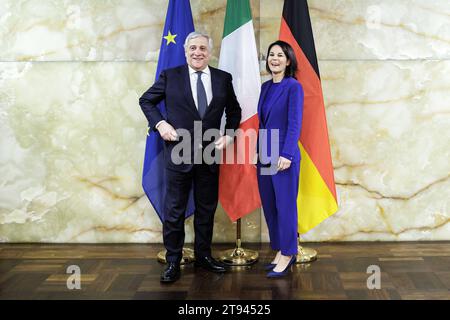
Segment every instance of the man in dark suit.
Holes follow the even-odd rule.
[[[194,243],[195,265],[211,271],[221,273],[226,271],[226,267],[211,257],[211,245],[215,212],[218,200],[219,163],[208,164],[202,159],[198,161],[198,155],[202,155],[202,150],[211,143],[215,143],[215,150],[221,150],[234,140],[231,136],[221,136],[214,140],[194,143],[194,139],[190,139],[191,150],[187,157],[188,161],[179,162],[174,160],[177,155],[173,150],[178,144],[187,141],[181,141],[177,130],[182,129],[194,135],[194,121],[197,128],[200,120],[202,133],[209,129],[219,130],[224,111],[226,116],[225,129],[238,129],[241,118],[241,109],[235,95],[230,74],[215,68],[208,66],[212,48],[212,41],[208,35],[194,32],[186,37],[185,50],[187,64],[162,71],[158,80],[140,98],[139,103],[148,121],[151,130],[157,130],[164,141],[164,153],[166,168],[167,187],[164,208],[163,237],[166,253],[167,266],[161,277],[161,282],[174,282],[179,278],[184,240],[184,226],[185,212],[190,190],[193,184],[195,206],[194,221],[195,239]],[[157,106],[164,99],[168,116],[164,118]],[[187,159],[185,153],[183,159]]]

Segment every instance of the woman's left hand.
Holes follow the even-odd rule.
[[[278,171],[280,171],[285,170],[289,168],[291,164],[291,160],[288,159],[280,156],[279,158],[277,167]]]

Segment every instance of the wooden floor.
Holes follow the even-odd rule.
[[[264,299],[446,299],[450,299],[450,242],[354,243],[310,243],[305,246],[319,250],[318,260],[310,264],[294,266],[289,276],[279,279],[266,279],[262,265],[273,257],[267,244],[243,246],[260,252],[260,262],[250,267],[236,268],[224,275],[213,274],[190,265],[183,266],[181,279],[173,284],[160,284],[159,278],[164,266],[156,260],[157,252],[163,249],[161,245],[128,244],[107,245],[0,244],[0,299],[207,299]],[[80,266],[81,274],[81,289],[68,290],[67,285],[67,268],[72,265]],[[372,274],[367,274],[367,268],[372,265],[380,266],[381,274],[381,289],[367,289],[367,280]],[[219,250],[231,248],[231,245],[214,245],[215,255]]]

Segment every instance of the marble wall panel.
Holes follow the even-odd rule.
[[[9,242],[161,242],[161,224],[140,186],[147,124],[138,104],[138,99],[151,82],[150,78],[156,66],[151,62],[120,63],[116,62],[88,63],[61,62],[57,63],[30,62],[0,63],[0,241]],[[215,241],[232,242],[235,238],[235,227],[220,207],[217,211]],[[260,217],[259,210],[243,219],[244,239],[248,241],[260,241]],[[187,223],[187,242],[192,241],[193,228],[191,219]]]
[[[450,139],[450,101],[448,97],[450,89],[450,80],[447,75],[450,70],[450,63],[446,61],[321,61],[322,76],[335,176],[340,204],[340,211],[303,237],[309,240],[439,240],[449,239],[450,225]]]
[[[0,8],[0,61],[157,61],[168,1],[164,0],[117,0],[105,1],[71,0],[60,1],[44,0],[29,0],[23,1],[1,0]],[[211,35],[214,42],[214,49],[211,64],[217,65],[226,7],[226,0],[192,0],[191,5],[195,28]],[[259,38],[259,1],[252,0],[251,4],[257,38]]]

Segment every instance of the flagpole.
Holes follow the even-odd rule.
[[[236,232],[236,246],[234,249],[230,249],[222,251],[219,256],[219,260],[228,265],[233,266],[244,266],[251,265],[257,262],[259,255],[257,251],[241,248],[241,218],[237,219]]]
[[[301,242],[301,237],[299,233],[298,235],[298,250],[296,263],[308,263],[317,260],[317,251],[313,249],[304,247],[300,244]]]

